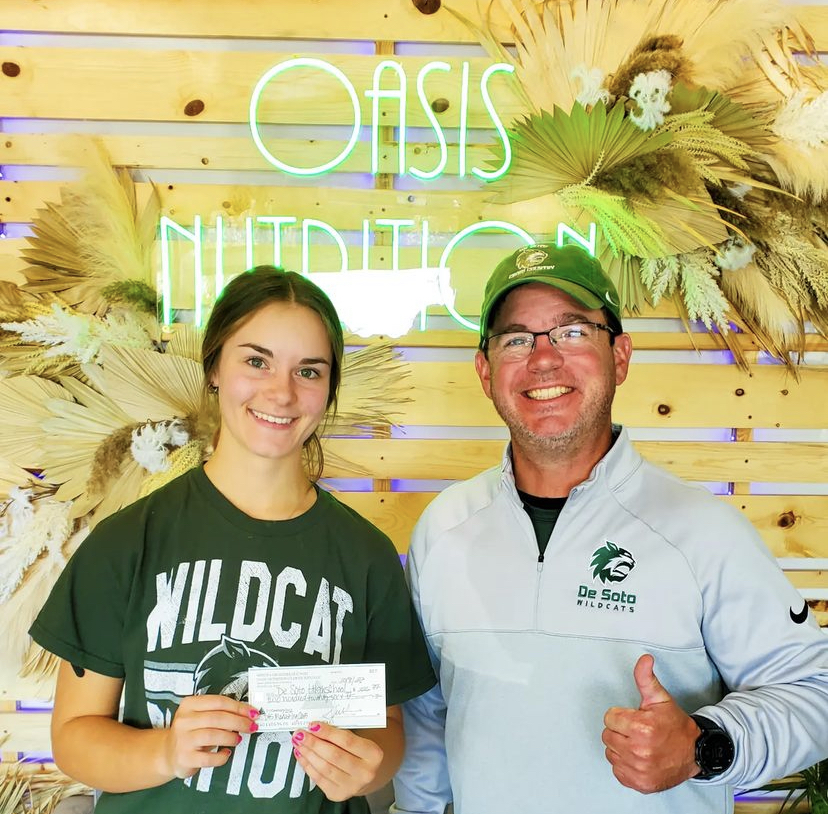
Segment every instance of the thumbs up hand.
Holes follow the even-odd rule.
[[[642,701],[637,709],[615,707],[609,708],[604,717],[605,728],[602,735],[606,756],[616,777],[623,785],[643,793],[653,793],[671,788],[696,775],[700,770],[695,761],[695,742],[700,732],[694,720],[680,708],[659,681],[654,672],[654,657],[647,654],[640,657],[633,670],[633,676]]]

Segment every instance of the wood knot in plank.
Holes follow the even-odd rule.
[[[670,414],[671,410],[670,406],[665,404],[658,404],[657,411],[659,415],[665,416]]]
[[[745,392],[743,388],[737,388],[735,391],[735,395],[740,397],[743,396]]]
[[[7,61],[2,63],[2,73],[6,76],[12,78],[17,77],[21,73],[21,69],[19,65],[14,62]]]
[[[783,529],[787,529],[793,527],[798,519],[792,511],[787,511],[780,514],[777,520],[777,525]]]
[[[425,15],[430,15],[435,13],[441,8],[441,0],[412,0],[413,4],[418,11]]]
[[[185,115],[192,117],[199,115],[205,110],[205,103],[199,99],[195,99],[188,102],[185,106],[184,111]]]
[[[444,112],[448,109],[450,105],[449,101],[445,98],[441,97],[436,99],[432,101],[430,106],[434,112],[439,114]]]

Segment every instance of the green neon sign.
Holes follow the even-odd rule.
[[[491,220],[473,224],[463,229],[452,238],[442,252],[439,264],[439,268],[449,268],[447,261],[451,252],[460,242],[476,232],[496,228],[513,233],[525,241],[526,245],[530,245],[536,242],[534,237],[520,227],[505,221]],[[464,327],[475,331],[479,330],[479,325],[465,318],[456,311],[451,303],[452,299],[448,292],[442,291],[443,299],[443,304],[447,309],[454,320]]]
[[[509,169],[512,157],[511,144],[502,122],[495,109],[487,87],[488,78],[496,72],[514,73],[514,66],[503,63],[498,63],[488,67],[481,78],[481,93],[485,107],[493,122],[504,148],[504,161],[500,168],[489,172],[473,167],[471,171],[475,176],[483,180],[492,181],[504,175]]]
[[[518,236],[528,246],[536,239],[520,227],[507,221],[491,220],[470,224],[452,237],[443,250],[437,267],[428,264],[429,224],[427,218],[383,218],[362,220],[362,270],[349,270],[347,244],[335,227],[322,220],[284,215],[246,216],[243,231],[246,268],[256,265],[257,226],[271,226],[273,265],[282,265],[282,228],[291,225],[301,233],[301,271],[310,276],[311,233],[321,233],[331,238],[340,252],[340,273],[332,276],[329,269],[319,278],[349,298],[348,311],[360,312],[361,329],[365,328],[365,306],[373,306],[365,294],[347,289],[369,283],[378,288],[401,286],[419,310],[419,330],[426,330],[427,305],[442,305],[459,325],[476,332],[480,326],[462,316],[454,307],[454,292],[450,284],[450,254],[462,241],[476,233],[495,229]],[[286,174],[307,177],[332,171],[350,156],[359,138],[362,119],[359,96],[352,82],[339,68],[324,60],[312,57],[296,57],[274,65],[258,80],[249,103],[249,125],[255,145],[269,163]],[[258,125],[258,111],[265,89],[272,80],[293,69],[315,69],[330,75],[344,87],[352,106],[353,124],[347,143],[335,158],[313,167],[296,167],[276,157],[265,145]],[[440,157],[433,169],[426,170],[406,165],[407,127],[407,77],[402,63],[384,58],[374,70],[371,88],[364,93],[371,103],[371,172],[379,173],[379,127],[394,126],[382,119],[381,104],[391,102],[398,106],[397,174],[428,181],[445,172],[449,154],[445,133],[430,104],[425,91],[426,78],[435,71],[450,75],[453,66],[443,61],[430,61],[419,69],[416,80],[417,98],[435,135]],[[201,325],[204,310],[203,237],[202,218],[196,215],[191,230],[164,215],[160,220],[162,321],[168,326],[172,321],[171,238],[193,244],[194,324]],[[513,157],[507,131],[489,93],[489,82],[494,75],[514,72],[514,66],[497,62],[486,68],[480,79],[479,90],[483,104],[502,143],[504,156],[501,166],[490,171],[471,166],[470,173],[483,181],[498,179],[508,171]],[[462,61],[459,80],[458,177],[467,175],[467,163],[470,62]],[[391,228],[391,270],[369,269],[371,232],[381,228]],[[224,253],[227,242],[223,217],[215,218],[215,279],[211,295],[218,296],[225,285]],[[400,252],[404,229],[419,229],[420,265],[419,269],[400,269]],[[559,245],[571,239],[595,254],[598,227],[592,222],[587,236],[564,224],[558,224],[557,241]],[[391,310],[388,303],[377,303],[377,311],[388,315]],[[387,87],[389,73],[395,81],[394,87]]]
[[[249,104],[249,121],[252,137],[261,154],[274,166],[288,174],[300,176],[311,176],[323,174],[333,169],[349,156],[359,137],[361,115],[359,101],[355,88],[345,74],[337,67],[323,60],[309,57],[301,57],[285,61],[274,66],[263,75],[255,87]],[[258,107],[262,93],[269,82],[277,76],[294,68],[316,68],[330,74],[340,81],[347,92],[353,108],[353,127],[351,135],[345,147],[338,156],[326,163],[315,167],[305,168],[296,167],[283,162],[271,153],[264,144],[258,126]]]
[[[440,61],[429,62],[417,75],[417,93],[419,101],[434,132],[440,149],[440,160],[434,169],[430,171],[424,171],[412,166],[407,169],[412,176],[421,180],[428,180],[438,177],[445,169],[448,158],[447,144],[444,132],[426,96],[425,89],[425,79],[428,74],[434,71],[451,72],[450,64]]]
[[[203,315],[202,298],[203,294],[202,227],[201,217],[197,215],[194,218],[193,230],[189,231],[171,219],[163,215],[160,220],[162,272],[161,286],[162,300],[162,321],[164,326],[172,325],[171,306],[171,291],[170,248],[169,235],[170,230],[191,241],[194,246],[194,267],[195,325],[200,327]]]
[[[357,286],[361,277],[380,275],[384,285],[388,281],[391,291],[395,291],[395,276],[416,301],[445,307],[453,320],[463,327],[475,331],[479,328],[478,324],[462,316],[454,306],[454,292],[450,284],[450,255],[461,242],[479,232],[495,230],[518,236],[527,246],[535,242],[535,237],[520,227],[507,221],[491,220],[474,223],[464,228],[450,239],[441,253],[437,266],[428,264],[430,233],[428,220],[382,218],[373,221],[373,229],[391,228],[391,269],[369,269],[369,253],[372,222],[364,218],[362,225],[362,268],[353,270],[348,268],[348,254],[345,240],[333,226],[321,220],[309,218],[299,221],[295,216],[260,216],[246,218],[244,224],[244,248],[247,268],[257,263],[255,248],[259,248],[255,224],[272,227],[273,263],[281,265],[282,227],[293,223],[301,234],[301,272],[310,276],[312,233],[322,233],[332,239],[340,254],[339,272],[327,269],[320,279],[333,283],[329,276],[343,274]],[[172,323],[172,237],[181,242],[191,243],[193,249],[194,323],[199,326],[203,320],[205,280],[203,257],[205,227],[200,216],[195,216],[192,230],[165,216],[161,220],[161,278],[160,285],[164,326]],[[206,280],[208,293],[217,297],[225,284],[223,252],[228,244],[224,232],[224,219],[220,216],[215,219],[215,277],[213,286]],[[400,269],[400,248],[404,243],[404,229],[417,230],[420,241],[420,269]],[[591,222],[587,236],[564,224],[558,224],[557,241],[559,246],[568,241],[576,241],[594,255],[598,228]],[[346,291],[340,287],[338,296],[362,296],[362,322],[364,327],[365,293]],[[425,306],[419,312],[419,330],[425,330],[427,317]],[[422,286],[417,294],[413,288],[413,271],[420,275]],[[376,302],[377,315],[389,310],[391,302]]]
[[[302,177],[317,176],[334,170],[350,156],[359,138],[362,116],[359,96],[354,85],[341,69],[326,61],[315,57],[298,57],[283,61],[270,68],[256,83],[249,103],[248,118],[252,138],[262,156],[273,166],[286,174]],[[327,162],[309,167],[298,167],[279,158],[266,146],[260,130],[258,113],[264,91],[273,80],[287,72],[296,68],[318,70],[331,76],[345,89],[351,105],[352,117],[350,136],[340,153]],[[382,127],[395,126],[397,131],[397,175],[409,175],[420,180],[432,180],[445,172],[448,158],[448,148],[444,130],[433,110],[425,89],[426,77],[435,72],[452,73],[452,65],[443,61],[431,61],[420,67],[416,79],[417,99],[435,135],[440,151],[439,160],[434,168],[426,170],[406,165],[406,148],[408,141],[408,79],[403,65],[394,59],[383,59],[374,69],[371,88],[363,93],[370,102],[371,134],[371,174],[380,174],[380,133]],[[500,168],[491,171],[472,166],[470,173],[483,180],[494,180],[507,172],[511,163],[512,153],[507,132],[491,98],[488,84],[494,75],[514,72],[514,66],[504,63],[494,63],[486,68],[481,77],[478,89],[485,109],[503,146],[504,159]],[[460,94],[458,140],[458,177],[467,176],[468,123],[470,100],[470,62],[462,61],[460,73]],[[382,119],[385,113],[381,108],[388,101],[396,104],[396,121]],[[382,87],[389,73],[395,81],[394,87]]]
[[[380,119],[380,99],[393,99],[399,102],[398,121],[398,174],[402,176],[405,172],[406,118],[406,79],[403,67],[400,63],[393,60],[382,60],[375,69],[373,77],[373,89],[366,91],[366,95],[372,100],[372,114],[371,119],[374,124],[371,131],[371,172],[375,175],[379,173],[379,137],[380,129],[377,125]],[[383,72],[390,69],[395,73],[399,86],[396,90],[384,90],[380,89]]]

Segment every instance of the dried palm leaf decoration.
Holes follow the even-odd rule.
[[[509,129],[513,159],[511,170],[490,184],[493,202],[514,203],[545,196],[556,218],[562,211],[573,226],[597,223],[599,254],[617,284],[624,309],[633,314],[667,296],[675,301],[680,313],[722,336],[742,363],[739,347],[727,334],[733,326],[752,334],[759,346],[792,367],[800,357],[806,321],[828,336],[828,235],[825,216],[828,193],[828,66],[798,64],[797,51],[816,59],[812,39],[795,20],[795,6],[764,0],[491,0],[473,20],[451,11],[473,31],[492,57],[513,66],[512,88],[525,113]],[[510,49],[495,34],[494,19],[508,21]],[[504,149],[493,148],[493,166],[502,166]]]
[[[96,522],[204,461],[211,451],[211,433],[205,433],[201,413],[200,332],[184,325],[162,338],[157,320],[152,254],[161,204],[153,188],[143,205],[127,170],[111,166],[103,149],[94,144],[85,148],[84,176],[61,189],[61,203],[51,203],[39,211],[22,257],[29,263],[21,288],[0,283],[0,627],[8,633],[6,650],[14,670],[42,679],[54,672],[57,660],[32,643],[26,631],[69,557]],[[388,346],[374,346],[345,354],[338,414],[325,432],[337,436],[365,433],[366,428],[389,427],[398,405],[406,401],[406,367]],[[327,452],[335,471],[366,475],[361,467]]]
[[[90,789],[72,780],[56,770],[19,763],[0,764],[0,814],[50,814],[61,800],[69,796],[92,793]]]
[[[156,298],[153,283],[152,253],[160,210],[159,198],[154,188],[144,208],[139,211],[136,189],[126,168],[113,168],[103,148],[94,142],[92,148],[84,151],[83,178],[80,183],[62,187],[60,204],[48,204],[33,221],[29,245],[21,255],[31,265],[23,271],[27,279],[24,289],[40,294],[56,294],[69,306],[83,312],[102,316],[119,303],[155,316]]]

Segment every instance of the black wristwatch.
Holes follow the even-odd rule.
[[[711,720],[699,715],[691,715],[701,732],[696,741],[695,748],[695,760],[701,770],[693,779],[700,779],[704,780],[714,778],[729,769],[733,762],[735,754],[734,744],[728,733]]]

